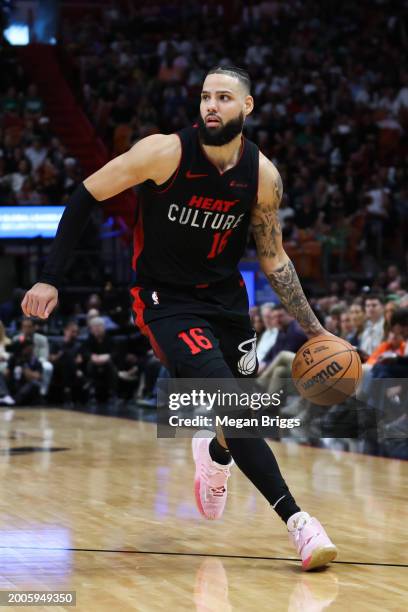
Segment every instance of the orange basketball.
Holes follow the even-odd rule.
[[[355,348],[343,339],[334,336],[320,335],[307,341],[298,351],[292,365],[292,377],[297,390],[301,396],[318,405],[328,406],[343,402],[354,393],[362,376],[362,367],[360,358]]]

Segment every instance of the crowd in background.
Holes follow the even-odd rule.
[[[7,328],[0,320],[0,405],[8,406],[42,404],[58,404],[71,405],[88,403],[92,400],[102,403],[119,399],[134,400],[137,394],[146,399],[151,398],[160,366],[159,362],[154,358],[148,342],[134,327],[125,302],[120,309],[117,302],[110,309],[110,301],[97,294],[90,294],[84,305],[76,301],[69,310],[69,314],[63,314],[57,310],[48,322],[22,317],[17,312],[9,312]],[[14,305],[15,311],[19,308],[20,294]]]
[[[310,302],[326,329],[356,345],[364,363],[364,378],[359,395],[369,399],[376,378],[408,379],[407,276],[408,185],[407,181],[408,71],[401,61],[408,39],[402,4],[393,0],[352,2],[279,0],[236,3],[236,9],[228,13],[223,2],[137,4],[123,1],[105,11],[101,20],[89,15],[76,22],[62,21],[60,38],[66,57],[78,75],[78,98],[115,157],[142,137],[160,131],[168,133],[192,124],[197,116],[200,87],[208,69],[219,64],[234,64],[248,69],[252,78],[256,110],[246,121],[246,132],[275,163],[282,175],[285,192],[279,215],[288,254],[300,252],[302,265],[310,254],[312,271],[324,261],[326,287],[311,286]],[[62,402],[68,404],[124,399],[156,406],[155,383],[161,368],[146,339],[134,328],[127,299],[111,291],[110,297],[93,295],[44,323],[22,319],[18,299],[0,307],[0,403],[7,406]],[[1,48],[0,125],[0,196],[2,204],[59,204],[65,201],[82,177],[78,163],[54,135],[36,85],[27,80],[14,54],[3,39]],[[258,337],[259,382],[267,389],[275,389],[289,374],[294,355],[306,338],[296,322],[279,305],[263,304],[250,312]],[[386,425],[398,435],[406,431],[406,401],[398,385],[388,388],[382,405],[400,406],[402,413]],[[330,274],[352,272],[344,281],[330,282]],[[299,412],[299,405],[282,407],[289,414]],[[370,279],[369,288],[358,282],[357,277]],[[254,244],[250,240],[247,255],[254,252]],[[302,405],[304,417],[311,407]],[[301,279],[309,275],[299,268]]]
[[[106,11],[103,19],[84,18],[80,23],[63,22],[61,35],[64,46],[81,76],[81,95],[88,115],[104,138],[109,141],[114,155],[121,153],[140,138],[157,131],[172,132],[189,124],[197,118],[200,87],[208,69],[217,64],[233,64],[247,68],[252,77],[256,111],[246,120],[246,132],[277,165],[283,179],[285,194],[280,213],[285,241],[294,246],[315,243],[323,254],[328,272],[362,268],[373,273],[378,270],[383,259],[402,259],[407,252],[403,238],[408,226],[408,199],[406,157],[408,149],[408,71],[400,60],[408,40],[403,4],[391,0],[380,2],[286,1],[244,2],[233,15],[227,13],[222,1],[188,5],[176,2],[136,5],[126,2],[127,13],[117,8]]]
[[[35,84],[29,82],[19,62],[15,51],[0,33],[0,71],[2,76],[0,88],[0,199],[1,205],[59,205],[65,202],[82,177],[77,160],[71,156],[61,141],[54,135],[39,92]]]
[[[19,298],[8,312],[6,327],[0,322],[0,405],[8,406],[38,404],[91,405],[93,400],[100,403],[128,402],[133,405],[157,406],[156,381],[166,373],[146,340],[134,326],[129,301],[124,295],[117,294],[109,282],[102,295],[92,294],[83,302],[76,300],[66,312],[57,311],[48,322],[35,321],[19,317]],[[400,270],[390,265],[380,291],[368,291],[348,281],[341,285],[333,285],[331,296],[309,299],[314,311],[325,328],[356,347],[363,363],[363,378],[357,393],[357,398],[380,410],[389,437],[405,440],[408,434],[407,389],[401,384],[404,379],[408,380],[408,293],[404,279],[397,279]],[[260,385],[271,394],[290,385],[292,363],[296,353],[308,338],[299,325],[278,303],[265,303],[250,310],[251,321],[257,335],[258,380]],[[305,423],[315,415],[315,406],[294,396],[293,402],[281,407],[281,416],[300,416]],[[335,406],[326,414],[331,416],[331,425],[344,420],[347,408]],[[380,379],[384,383],[380,391],[374,382]],[[406,445],[399,452],[406,457],[408,450]],[[291,395],[291,388],[286,388],[288,399]],[[394,445],[386,451],[393,454]]]
[[[390,265],[381,292],[357,292],[354,283],[346,281],[342,287],[335,285],[333,295],[320,298],[311,298],[310,302],[317,316],[327,330],[348,342],[357,349],[363,365],[363,373],[361,381],[357,388],[356,397],[349,401],[322,411],[310,402],[299,398],[292,385],[292,366],[296,353],[308,339],[299,325],[279,304],[269,303],[251,309],[251,320],[257,335],[258,378],[261,386],[271,394],[286,389],[285,399],[293,393],[292,401],[280,408],[281,417],[299,417],[308,431],[292,430],[292,435],[304,442],[311,442],[323,436],[321,426],[325,425],[328,446],[349,448],[350,439],[361,435],[368,451],[408,458],[408,343],[408,291],[400,288],[402,281],[395,283],[400,271],[395,267]],[[347,442],[339,442],[338,438],[345,438]]]

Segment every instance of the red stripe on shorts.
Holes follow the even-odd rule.
[[[167,359],[165,354],[159,345],[153,333],[148,324],[145,323],[144,318],[144,311],[146,306],[140,295],[141,289],[140,287],[131,288],[131,293],[134,298],[133,307],[136,317],[135,321],[141,332],[144,335],[148,338],[155,354],[162,364],[167,367],[168,364]]]

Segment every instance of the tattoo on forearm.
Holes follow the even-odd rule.
[[[252,229],[254,238],[256,243],[259,256],[266,257],[276,257],[281,238],[281,228],[278,215],[278,211],[271,207],[264,206],[259,206],[255,217],[252,222]]]
[[[293,264],[290,260],[278,269],[268,274],[268,280],[280,299],[282,304],[291,315],[295,317],[306,333],[318,333],[324,330],[312,310],[305,296],[295,269]]]
[[[280,202],[282,198],[283,189],[282,182],[280,175],[278,174],[273,184],[273,191],[271,201],[266,204],[258,203],[252,219],[252,229],[254,238],[256,243],[259,256],[264,257],[275,257],[281,247],[282,234],[278,211]]]

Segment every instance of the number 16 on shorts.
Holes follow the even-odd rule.
[[[187,332],[182,332],[178,334],[179,338],[186,343],[190,350],[192,355],[195,355],[199,353],[203,350],[208,350],[213,348],[213,344],[203,333],[203,329],[198,327],[194,328],[190,328]]]

